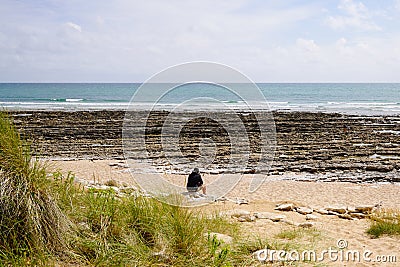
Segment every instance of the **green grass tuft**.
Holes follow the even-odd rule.
[[[373,221],[371,225],[367,231],[367,233],[376,238],[377,238],[383,235],[400,235],[400,212],[397,210],[383,210],[376,213],[371,216],[371,220]]]

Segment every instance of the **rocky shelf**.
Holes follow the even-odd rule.
[[[379,180],[400,181],[400,116],[375,117],[371,116],[354,116],[339,114],[296,112],[273,112],[276,131],[276,148],[270,173],[277,174],[288,172],[304,172],[316,174],[330,172],[370,173],[366,179]],[[42,111],[25,112],[12,112],[15,124],[23,136],[30,140],[35,154],[46,157],[72,159],[123,159],[122,138],[122,128],[125,111],[78,111],[74,112]],[[179,149],[189,164],[200,157],[199,142],[206,137],[214,141],[216,149],[215,159],[211,165],[216,169],[224,169],[224,164],[228,163],[231,150],[229,135],[219,123],[206,118],[199,118],[183,126],[179,136]],[[146,147],[148,154],[157,164],[164,165],[170,164],[161,144],[161,133],[167,112],[159,111],[152,113],[147,121],[146,136]],[[245,169],[250,173],[256,170],[260,152],[258,123],[251,114],[238,114],[245,126],[250,142],[250,159]],[[131,112],[132,118],[142,119],[143,111]]]

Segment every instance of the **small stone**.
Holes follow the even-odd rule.
[[[281,204],[276,207],[275,206],[275,210],[284,211],[290,211],[294,210],[295,207],[294,204],[290,203],[286,203],[288,204]]]
[[[345,206],[330,206],[326,208],[327,211],[331,211],[341,214],[345,214],[347,211],[347,207]]]
[[[298,226],[304,228],[310,228],[314,226],[314,223],[312,222],[306,222],[302,223],[299,223]]]
[[[295,209],[297,210],[296,211],[299,213],[304,215],[313,213],[313,209],[312,209],[308,207],[299,207]]]
[[[306,220],[316,220],[319,218],[315,215],[311,214],[307,214],[306,216]]]
[[[274,222],[278,222],[286,218],[286,216],[284,215],[279,214],[275,213],[267,212],[255,212],[254,215],[256,218],[261,219],[268,219]]]
[[[231,244],[233,242],[233,238],[231,236],[219,233],[213,232],[209,233],[205,233],[204,236],[206,237],[210,236],[210,238],[213,238],[215,236],[216,239],[223,242],[227,244]]]

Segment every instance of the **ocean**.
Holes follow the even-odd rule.
[[[257,85],[264,96],[271,110],[290,111],[335,112],[346,114],[365,115],[400,115],[400,83],[258,83]],[[79,110],[126,110],[132,97],[141,85],[140,83],[0,83],[0,107],[9,110],[64,110],[68,111]],[[245,105],[245,100],[222,87],[204,83],[182,85],[174,89],[160,99],[156,101],[159,106],[175,106],[189,100],[198,99],[198,105],[193,105],[194,109],[199,108],[203,109],[208,107],[212,110],[216,102],[222,102],[225,106],[239,109]],[[149,99],[142,98],[140,102],[135,101],[133,109],[151,109],[155,102],[149,90]],[[169,87],[164,84],[158,84],[153,86]],[[249,104],[257,107],[257,102]],[[259,102],[265,102],[261,98]]]

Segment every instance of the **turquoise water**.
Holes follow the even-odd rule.
[[[270,83],[259,83],[258,86],[272,110],[307,111],[335,112],[361,114],[400,114],[400,84],[396,83]],[[0,106],[9,109],[32,110],[73,110],[126,109],[132,96],[141,84],[137,83],[130,84],[126,83],[0,83]],[[194,98],[203,98],[201,108],[207,107],[207,99],[213,99],[238,108],[243,104],[244,100],[224,88],[213,85],[201,83],[185,85],[175,88],[157,102],[163,105],[175,105]],[[138,109],[143,108],[150,108],[154,102],[149,89],[149,100],[144,99],[141,103],[135,103]],[[168,86],[160,83],[154,86]]]

